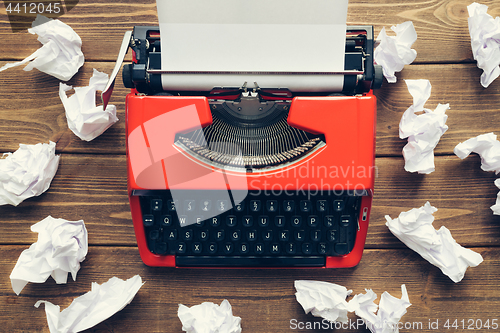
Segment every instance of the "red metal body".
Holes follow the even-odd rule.
[[[376,98],[371,93],[360,96],[316,97],[296,97],[292,100],[287,121],[292,126],[313,133],[321,133],[325,135],[326,145],[309,154],[305,159],[277,170],[247,174],[226,171],[223,176],[220,170],[197,162],[174,146],[175,135],[209,125],[212,121],[208,100],[204,97],[158,96],[139,96],[132,92],[126,98],[128,182],[128,188],[134,228],[141,257],[146,265],[175,267],[175,255],[160,256],[151,253],[147,248],[138,196],[131,195],[133,190],[148,189],[187,189],[198,190],[209,189],[279,191],[307,191],[334,190],[338,193],[349,190],[364,190],[369,194],[363,197],[360,211],[359,228],[353,250],[347,256],[327,257],[326,268],[355,266],[361,259],[367,232],[376,170],[374,166],[376,106]]]

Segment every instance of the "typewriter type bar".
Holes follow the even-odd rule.
[[[161,38],[158,27],[135,27],[130,40],[130,47],[133,51],[133,62],[122,67],[124,85],[132,89],[126,100],[127,136],[128,189],[133,222],[141,258],[147,265],[177,267],[276,267],[313,268],[352,267],[361,260],[368,226],[376,171],[374,164],[376,101],[371,89],[380,87],[383,76],[379,67],[373,65],[373,28],[366,26],[349,26],[346,33],[345,70],[339,73],[250,73],[260,78],[274,76],[285,83],[273,86],[246,80],[232,85],[232,79],[240,74],[244,79],[249,73],[195,73],[200,79],[185,85],[180,77],[193,75],[161,71]],[[328,76],[343,76],[343,87],[338,91],[328,89]],[[180,83],[177,87],[166,87],[162,80],[163,75],[179,77]],[[309,77],[318,78],[319,86],[306,83]],[[294,83],[296,77],[304,78],[306,84],[302,86]],[[211,84],[214,78],[220,78],[221,85]]]

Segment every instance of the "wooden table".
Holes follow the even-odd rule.
[[[61,155],[60,166],[49,190],[39,197],[29,199],[17,206],[0,206],[0,332],[49,332],[44,310],[32,307],[37,300],[48,300],[64,309],[75,298],[90,290],[91,282],[103,283],[114,275],[125,280],[138,273],[146,282],[129,306],[87,332],[181,332],[181,324],[177,316],[178,303],[190,306],[208,301],[218,303],[227,298],[233,307],[234,314],[241,317],[243,332],[323,332],[332,330],[294,330],[291,321],[315,323],[321,320],[305,314],[295,299],[294,280],[301,279],[328,281],[345,286],[357,294],[369,287],[380,296],[385,290],[397,297],[401,296],[400,284],[406,284],[412,305],[402,320],[405,327],[401,332],[463,332],[472,324],[489,323],[491,332],[493,322],[500,322],[500,217],[493,215],[489,207],[494,204],[498,190],[494,185],[495,173],[481,171],[479,157],[474,154],[463,161],[452,153],[455,145],[469,138],[493,131],[500,135],[500,79],[484,90],[479,81],[481,73],[472,57],[467,22],[467,0],[430,0],[425,2],[352,0],[349,5],[348,24],[374,24],[376,36],[385,27],[412,20],[419,37],[413,47],[418,53],[416,61],[399,73],[397,84],[385,84],[376,94],[378,101],[376,164],[378,171],[372,214],[363,258],[358,266],[350,269],[288,270],[210,270],[155,268],[145,266],[140,259],[133,230],[126,189],[125,124],[125,95],[129,91],[118,81],[110,103],[117,105],[120,121],[92,142],[81,141],[68,129],[64,110],[58,95],[59,80],[38,71],[25,72],[19,67],[0,73],[0,152],[14,152],[20,143],[34,144],[51,140],[57,143],[57,153]],[[134,1],[81,0],[75,8],[60,18],[81,36],[86,63],[68,84],[76,86],[86,86],[94,68],[107,73],[111,73],[123,34],[135,25],[157,25],[156,6],[154,0]],[[12,291],[9,276],[21,252],[38,239],[29,227],[49,215],[70,220],[83,219],[89,232],[89,252],[75,280],[59,286],[50,278],[45,284],[28,284],[18,297]],[[427,200],[436,208],[434,227],[447,226],[458,243],[481,254],[485,260],[478,267],[469,269],[461,282],[456,284],[394,237],[385,226],[385,214],[395,218],[400,212],[422,206]],[[436,171],[428,175],[406,173],[401,151],[406,142],[398,138],[398,125],[403,112],[413,103],[403,79],[429,79],[434,88],[426,107],[434,109],[438,103],[450,103],[448,129],[435,150]],[[11,32],[5,8],[0,7],[0,65],[24,58],[40,47],[36,37],[25,32]],[[493,1],[485,1],[492,16],[500,16],[500,3]],[[362,327],[337,330],[344,332],[367,332]],[[444,328],[447,321],[451,326],[456,319],[460,329]],[[351,313],[349,317],[353,322],[358,318]]]

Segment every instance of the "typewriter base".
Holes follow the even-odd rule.
[[[142,212],[139,198],[135,193],[142,191],[161,191],[177,189],[196,191],[221,190],[230,191],[272,191],[277,188],[290,190],[303,188],[362,193],[355,244],[347,255],[323,255],[317,258],[318,253],[311,253],[312,259],[310,266],[327,268],[355,266],[361,259],[367,231],[376,170],[374,165],[376,98],[370,93],[358,96],[312,97],[297,97],[292,100],[287,121],[291,126],[313,133],[325,134],[326,145],[312,153],[305,160],[267,172],[254,172],[242,177],[241,173],[223,171],[194,160],[175,147],[174,142],[177,133],[185,133],[197,128],[210,125],[212,121],[209,104],[206,97],[161,96],[140,96],[133,94],[127,95],[127,148],[129,196],[135,232],[141,257],[145,264],[152,266],[185,267],[238,267],[248,265],[265,268],[274,267],[308,267],[301,258],[295,260],[276,260],[285,253],[283,248],[262,260],[254,257],[251,253],[245,254],[246,259],[238,260],[239,253],[233,252],[225,259],[218,262],[218,258],[207,260],[206,266],[188,254],[179,260],[172,254],[159,255],[150,251],[147,244],[143,217],[149,212]],[[335,174],[322,175],[315,171],[332,170],[336,170]],[[292,252],[286,257],[295,257]]]

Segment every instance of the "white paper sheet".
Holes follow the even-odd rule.
[[[434,220],[433,213],[438,210],[427,201],[425,205],[419,208],[414,208],[409,211],[401,213],[396,219],[392,219],[387,214],[385,217],[387,221],[386,224],[391,232],[407,246],[411,249],[415,251],[432,264],[436,266],[454,282],[458,282],[463,279],[465,272],[468,267],[474,267],[480,264],[483,260],[481,255],[471,250],[460,246],[453,238],[449,230],[443,226],[437,231],[432,224]]]
[[[377,296],[372,290],[366,289],[366,293],[355,295],[349,303],[350,309],[355,312],[357,316],[361,317],[364,321],[369,330],[373,333],[399,333],[398,324],[404,314],[408,311],[405,310],[411,305],[405,285],[401,285],[402,295],[401,300],[391,295],[386,291],[382,294],[378,307],[374,302]]]
[[[68,123],[68,127],[81,139],[86,141],[90,141],[102,134],[106,130],[119,120],[116,116],[116,106],[108,104],[105,111],[102,105],[96,107],[96,92],[104,89],[108,81],[108,75],[100,72],[94,69],[93,74],[89,81],[89,86],[83,87],[74,87],[75,93],[68,98],[66,92],[74,88],[63,83],[60,83],[60,88],[59,92],[60,98],[64,106]]]
[[[324,72],[344,70],[344,58],[346,22],[348,1],[317,0],[312,2],[307,0],[275,0],[271,2],[264,0],[255,0],[250,3],[230,0],[157,0],[158,17],[162,39],[162,70],[195,72],[200,71],[221,72]]]
[[[38,15],[28,32],[39,35],[38,40],[44,45],[22,61],[14,63],[9,63],[0,68],[0,72],[13,67],[28,64],[23,70],[29,71],[35,68],[41,71],[64,81],[70,80],[73,76],[84,63],[84,56],[81,50],[82,42],[77,33],[69,26],[57,19],[53,20],[40,15]],[[10,48],[14,51],[16,47]]]
[[[100,285],[96,283],[92,283],[91,291],[81,296],[74,299],[70,306],[61,311],[59,306],[47,301],[37,301],[35,305],[38,309],[41,303],[45,304],[45,308],[49,329],[51,333],[76,333],[90,328],[109,318],[130,303],[143,284],[140,276],[137,275],[125,281],[115,277]]]
[[[5,153],[0,160],[0,205],[10,204],[16,206],[24,200],[31,197],[40,195],[49,189],[50,184],[56,173],[59,163],[60,156],[55,154],[56,143],[49,141],[49,144],[41,143],[34,145],[30,145],[20,144],[20,148],[13,153]]]
[[[494,215],[500,215],[500,191],[499,191],[497,195],[496,204],[490,207],[492,210]],[[499,179],[495,180],[495,185],[500,189],[500,177]]]
[[[239,333],[242,331],[241,326],[241,318],[233,315],[231,305],[227,300],[223,300],[220,305],[220,306],[211,302],[207,302],[189,307],[179,304],[178,312],[178,316],[182,323],[182,331],[189,333]]]
[[[157,4],[159,24],[162,37],[161,67],[163,71],[189,73],[189,75],[166,74],[162,75],[163,88],[167,90],[176,87],[183,90],[211,89],[215,86],[242,86],[246,81],[249,87],[253,87],[255,82],[262,88],[288,88],[294,91],[329,88],[341,91],[343,84],[343,75],[324,75],[317,82],[314,75],[305,75],[309,73],[330,73],[344,71],[346,23],[348,0],[331,1],[327,0],[310,1],[306,0],[254,0],[250,2],[227,0],[159,0]]]
[[[417,53],[414,49],[410,49],[417,38],[417,35],[415,29],[411,21],[409,21],[390,27],[396,34],[396,36],[388,36],[384,26],[376,39],[381,43],[375,48],[374,55],[374,62],[377,64],[382,66],[384,75],[389,83],[394,83],[398,80],[394,72],[399,72],[403,69],[405,65],[411,64],[415,60]]]
[[[471,39],[471,47],[474,58],[477,62],[478,68],[483,69],[483,73],[480,79],[481,85],[486,88],[500,75],[500,17],[494,18],[487,13],[488,6],[480,4],[474,2],[467,7],[469,15],[468,21],[469,31]]]
[[[424,108],[424,105],[430,96],[431,90],[431,83],[427,80],[405,80],[409,91],[413,98],[413,105],[408,108],[403,115],[399,125],[399,134],[401,139],[408,138],[408,142],[403,149],[403,155],[405,159],[405,170],[409,172],[417,172],[421,174],[429,174],[435,170],[434,159],[434,149],[437,145],[441,137],[449,127],[445,124],[448,116],[444,113],[449,109],[449,104],[439,104],[434,111]]]
[[[297,291],[295,295],[297,300],[303,308],[306,314],[310,312],[314,316],[324,318],[331,322],[347,322],[348,320],[347,316],[348,308],[346,300],[347,296],[351,294],[353,290],[348,290],[344,287],[337,284],[320,281],[296,280],[294,284]]]
[[[473,152],[478,154],[481,159],[481,169],[485,171],[493,171],[498,175],[500,172],[500,141],[497,140],[497,136],[493,133],[486,133],[469,139],[460,143],[454,148],[454,152],[459,158],[463,159]]]
[[[41,283],[45,282],[50,275],[58,284],[67,283],[68,273],[71,273],[73,280],[76,280],[77,273],[80,268],[80,263],[84,260],[88,250],[88,234],[83,220],[75,221],[70,221],[63,219],[57,219],[50,216],[31,226],[32,232],[38,233],[38,240],[27,249],[22,252],[10,276],[12,287],[15,292],[18,296],[28,282]]]

